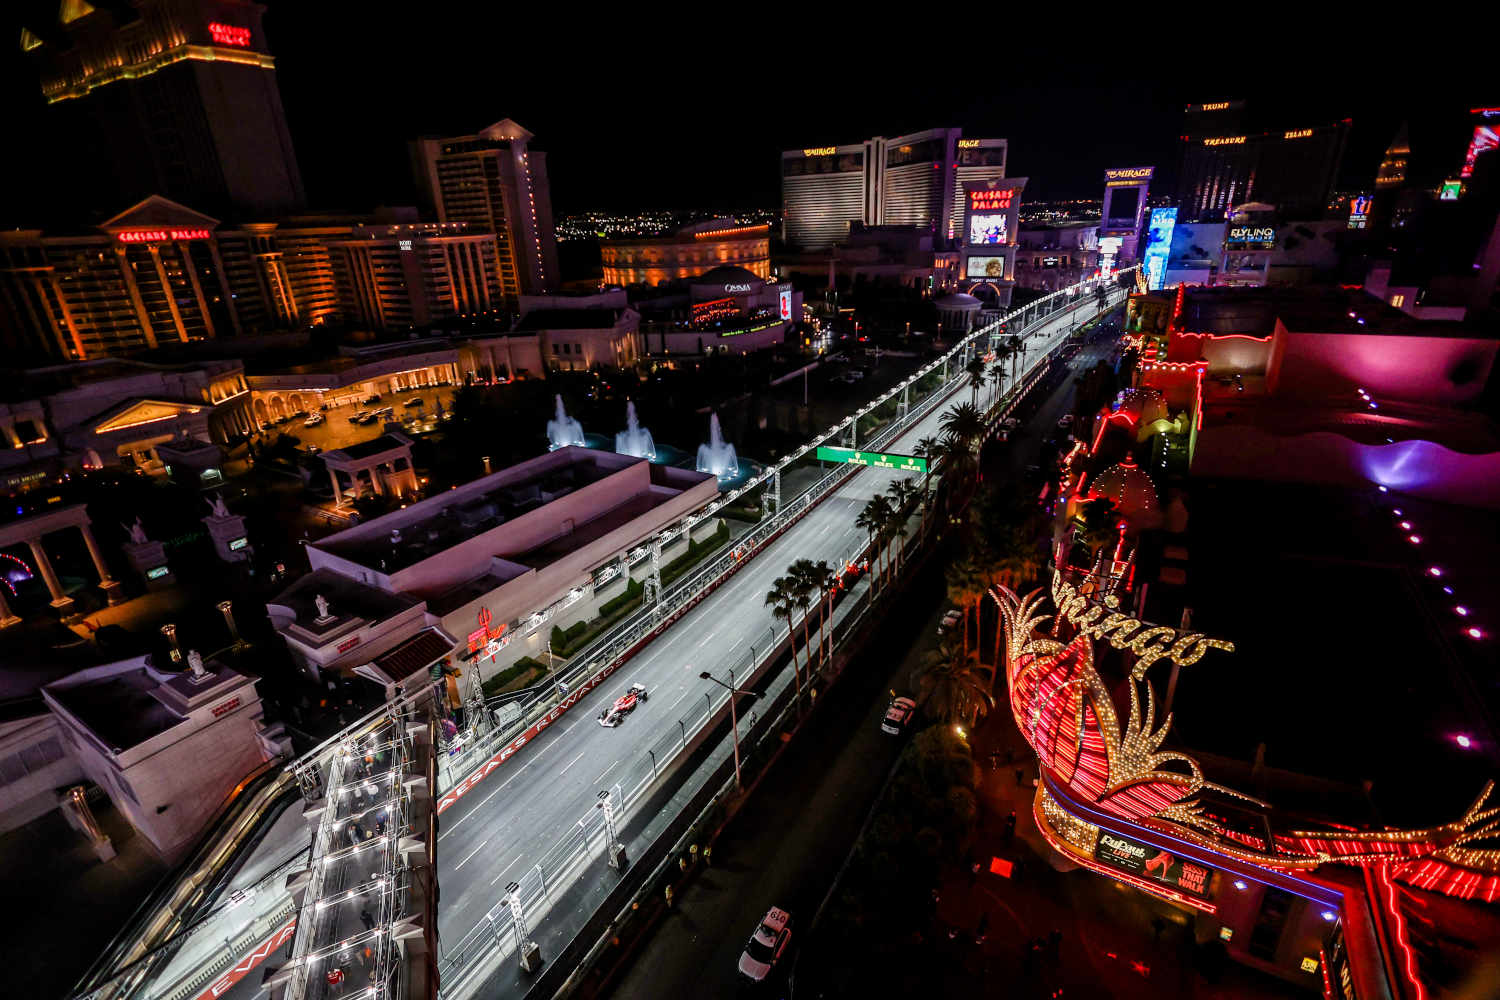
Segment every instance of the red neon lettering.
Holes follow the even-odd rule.
[[[1014,189],[1003,189],[1005,190],[989,191],[970,191],[970,205],[973,210],[982,210],[1005,209],[1009,208],[1014,194]]]
[[[186,229],[154,230],[130,230],[117,233],[117,239],[124,243],[141,243],[207,239],[211,235],[207,228],[188,228]]]
[[[214,22],[209,22],[207,26],[214,41],[220,44],[241,47],[248,47],[251,41],[249,28]]]

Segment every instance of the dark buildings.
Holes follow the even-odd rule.
[[[1179,136],[1180,152],[1177,199],[1180,212],[1179,221],[1221,221],[1230,208],[1251,201],[1272,204],[1287,218],[1321,218],[1336,181],[1350,126],[1348,119],[1331,124],[1246,132],[1240,122],[1244,102],[1224,101],[1190,105],[1185,110],[1184,132]]]
[[[22,47],[39,65],[42,93],[57,123],[50,130],[56,167],[76,194],[73,207],[84,215],[118,208],[157,194],[223,219],[273,216],[299,208],[304,200],[302,182],[285,121],[274,66],[261,25],[263,5],[243,0],[95,0],[64,0],[46,23],[32,22],[22,34]]]

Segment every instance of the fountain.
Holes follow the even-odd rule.
[[[585,442],[582,428],[578,420],[567,415],[561,396],[557,395],[555,399],[555,417],[547,422],[546,430],[549,441],[549,451],[570,446],[584,446]]]
[[[621,454],[643,458],[654,462],[657,456],[653,439],[649,430],[639,425],[636,409],[633,401],[627,401],[627,429],[617,434],[615,441],[615,451]]]
[[[710,424],[710,439],[708,443],[700,445],[697,455],[697,472],[711,472],[721,480],[732,479],[739,475],[740,470],[737,455],[733,445],[723,440],[719,418],[713,412]]]

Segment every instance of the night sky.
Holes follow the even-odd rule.
[[[1095,24],[1079,10],[1077,35],[1040,36],[1007,13],[1009,28],[967,30],[959,24],[864,31],[789,8],[782,12],[742,4],[725,24],[712,23],[708,5],[614,21],[562,4],[553,19],[519,23],[498,15],[424,16],[449,5],[406,5],[399,20],[379,17],[370,6],[271,0],[265,21],[311,207],[354,210],[415,200],[405,141],[416,136],[466,134],[509,116],[536,134],[535,146],[547,150],[556,215],[592,209],[777,207],[779,150],[824,145],[953,124],[969,135],[1010,139],[1010,174],[1030,177],[1027,199],[1098,197],[1105,167],[1153,164],[1170,174],[1183,104],[1195,100],[1248,99],[1254,127],[1293,128],[1351,117],[1355,124],[1340,186],[1365,187],[1401,121],[1410,119],[1415,168],[1446,173],[1462,158],[1468,106],[1500,103],[1500,86],[1466,61],[1463,48],[1425,50],[1402,28],[1410,52],[1385,51],[1334,24],[1321,37],[1301,23],[1281,29],[1264,7],[1254,16],[1272,20],[1241,41],[1215,33],[1163,34],[1128,14]],[[4,54],[6,111],[15,131],[42,139],[35,155],[10,160],[0,224],[32,223],[56,193],[48,182],[48,117],[36,96],[35,74],[7,41]],[[6,14],[0,39],[19,35],[17,16]],[[1119,55],[1103,57],[1100,31]]]

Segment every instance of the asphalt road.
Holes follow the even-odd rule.
[[[594,807],[598,791],[645,766],[645,750],[659,740],[683,713],[688,700],[701,698],[708,682],[698,679],[699,670],[718,670],[745,652],[745,645],[764,633],[774,620],[762,601],[773,580],[796,558],[836,561],[860,541],[862,532],[853,524],[859,508],[898,475],[887,470],[863,469],[667,632],[635,656],[611,678],[442,815],[437,853],[442,898],[438,925],[443,942],[454,944],[481,920],[503,895],[506,884],[534,865]],[[601,708],[635,682],[646,684],[651,694],[618,728],[606,729],[595,722]],[[961,390],[896,440],[907,443],[935,434],[945,408],[970,397]],[[1053,319],[1054,329],[1066,325],[1069,317]],[[545,912],[531,913],[530,920],[546,920]]]
[[[793,914],[794,950],[845,857],[904,742],[878,729],[892,690],[906,694],[910,673],[927,649],[946,602],[940,563],[932,562],[899,601],[900,615],[890,616],[822,702],[796,743],[798,765],[774,767],[714,850],[714,867],[701,873],[682,894],[676,907],[609,994],[618,1000],[681,996],[783,996],[787,959],[764,984],[752,985],[737,973],[737,960],[756,922],[773,904]],[[1015,475],[1035,459],[1041,440],[1056,433],[1057,418],[1071,409],[1074,391],[1069,377],[1110,356],[1113,343],[1085,346],[1071,362],[1069,376],[1042,397],[995,462]]]

